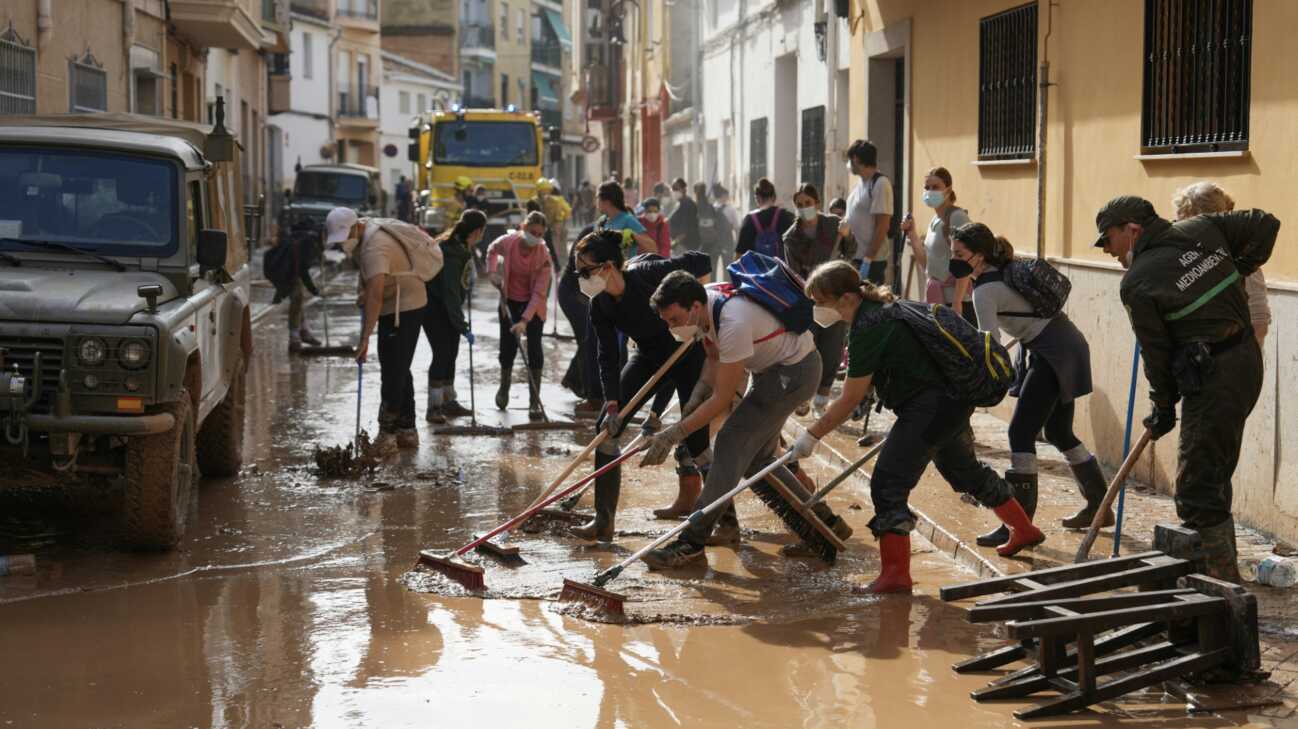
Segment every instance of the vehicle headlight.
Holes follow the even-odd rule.
[[[129,370],[141,369],[148,365],[151,353],[148,343],[140,340],[127,340],[119,346],[118,358],[122,367]]]
[[[79,345],[77,351],[78,360],[81,365],[93,367],[101,365],[105,361],[107,353],[107,346],[103,339],[96,337],[90,337],[82,340]]]

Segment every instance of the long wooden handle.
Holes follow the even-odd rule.
[[[1146,427],[1141,437],[1129,453],[1109,486],[1106,493],[1093,518],[1092,522],[1077,551],[1074,562],[1079,563],[1086,561],[1090,550],[1097,538],[1105,516],[1108,512],[1117,496],[1119,491],[1145,448],[1152,439],[1152,432]]]
[[[694,339],[682,343],[672,355],[635,394],[625,407],[619,409],[619,413],[634,411],[647,396],[653,392],[659,382],[694,343]],[[548,497],[575,469],[577,465],[583,461],[610,436],[607,429],[601,429],[594,439],[567,466],[527,508],[531,508]]]

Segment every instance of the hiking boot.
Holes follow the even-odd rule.
[[[1045,542],[1045,535],[1031,521],[1025,510],[1016,498],[1010,500],[995,508],[994,512],[1009,527],[1009,540],[996,550],[999,556],[1008,558],[1015,555],[1024,549],[1030,548]]]
[[[642,558],[650,570],[662,570],[679,568],[691,565],[696,562],[706,562],[705,547],[698,546],[683,540],[678,540],[658,549],[652,550],[645,554]]]
[[[882,439],[880,435],[872,433],[866,433],[857,440],[857,445],[860,447],[869,447],[875,445]]]
[[[1233,518],[1229,518],[1217,525],[1197,530],[1201,538],[1204,557],[1204,571],[1208,576],[1238,584],[1242,582],[1238,567],[1235,528]]]
[[[602,525],[598,524],[600,520],[597,518],[583,525],[569,528],[568,533],[573,537],[587,541],[601,542],[605,543],[613,541],[614,535],[614,530],[612,522]]]
[[[1072,515],[1061,520],[1061,526],[1071,529],[1088,529],[1107,491],[1107,484],[1100,466],[1094,455],[1085,462],[1070,466],[1086,504],[1082,509]],[[1111,508],[1106,511],[1101,527],[1107,527],[1115,525],[1115,518]]]
[[[446,418],[444,414],[444,394],[445,390],[439,381],[430,381],[428,391],[428,404],[425,419],[428,422],[435,424],[442,424],[446,423]]]
[[[531,382],[529,389],[529,405],[528,416],[530,421],[539,421],[545,419],[545,414],[540,397],[540,392],[542,377],[542,371],[538,369],[530,370]]]
[[[495,396],[495,403],[497,408],[501,410],[507,409],[509,402],[509,393],[512,377],[512,372],[502,368],[499,386]]]
[[[419,448],[419,439],[418,432],[414,429],[402,429],[396,433],[395,438],[397,448],[401,450],[412,450]]]
[[[321,346],[322,342],[316,337],[306,328],[304,327],[299,330],[299,336],[301,343],[311,346]]]
[[[784,545],[780,550],[780,555],[791,558],[819,558],[819,553],[811,549],[804,543],[800,541]],[[841,517],[836,516],[826,524],[840,540],[845,542],[853,535],[854,531]]]
[[[881,571],[879,576],[866,586],[852,588],[853,594],[890,594],[895,593],[908,594],[912,592],[913,582],[909,572],[910,562],[910,537],[889,532],[882,535],[879,540],[879,548],[881,559]]]
[[[1005,475],[1005,479],[1011,488],[1011,492],[1021,505],[1030,520],[1035,514],[1038,497],[1038,475],[1034,473],[1020,473],[1008,470]],[[994,530],[976,538],[977,545],[987,547],[998,547],[1007,543],[1009,539],[1009,529],[1003,524]]]
[[[602,410],[602,402],[594,399],[588,399],[580,402],[574,407],[574,417],[581,418],[594,418],[598,417]]]
[[[735,523],[718,523],[714,528],[711,534],[705,542],[706,546],[734,546],[742,543],[742,536],[739,525],[736,521]]]
[[[672,505],[664,509],[655,509],[653,513],[655,518],[659,519],[674,520],[683,518],[692,513],[694,505],[697,501],[703,485],[702,477],[699,473],[679,474],[678,493]]]

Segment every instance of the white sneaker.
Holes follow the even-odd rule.
[[[822,394],[818,394],[814,396],[812,403],[812,409],[817,417],[823,416],[829,404],[829,396]]]

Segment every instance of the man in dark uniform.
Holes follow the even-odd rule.
[[[1154,412],[1143,421],[1156,440],[1176,425],[1176,403],[1182,402],[1175,499],[1179,519],[1202,536],[1208,575],[1238,583],[1231,480],[1239,458],[1245,422],[1260,395],[1263,369],[1260,350],[1252,333],[1243,280],[1269,258],[1281,223],[1270,214],[1255,210],[1204,215],[1173,224],[1157,215],[1151,203],[1139,197],[1121,196],[1110,201],[1097,213],[1097,245],[1127,268],[1121,286],[1121,296],[1142,349]]]

